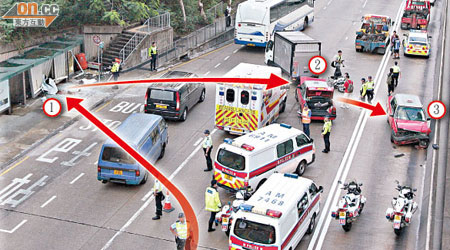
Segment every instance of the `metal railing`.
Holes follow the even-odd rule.
[[[208,17],[211,16],[215,18],[217,18],[223,15],[224,11],[224,3],[222,2],[219,3],[206,10],[205,12]]]
[[[121,58],[122,63],[126,62],[129,57],[137,48],[146,37],[152,32],[158,31],[166,28],[170,27],[170,13],[167,12],[160,15],[147,19],[144,23],[144,28],[140,30],[146,33],[138,33],[140,32],[135,33],[123,47],[120,51],[119,54]]]

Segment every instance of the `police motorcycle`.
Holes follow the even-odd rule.
[[[331,87],[335,87],[333,88],[338,90],[338,91],[343,93],[344,91],[344,84],[346,80],[341,71],[340,66],[334,66],[333,65],[335,65],[333,60],[332,65],[333,67],[335,67],[336,68],[335,73],[331,76],[329,76],[327,80],[327,84]],[[344,61],[343,59],[341,63],[343,68],[344,67],[345,67],[343,63],[344,63]]]
[[[228,237],[229,235],[231,226],[233,218],[233,215],[240,209],[240,205],[244,203],[244,201],[248,200],[251,196],[252,189],[248,187],[244,187],[240,189],[235,193],[235,199],[232,203],[230,202],[222,207],[221,211],[216,214],[216,217],[215,221],[216,225],[221,224],[221,229],[225,232]]]
[[[396,189],[399,193],[398,192],[398,197],[393,197],[393,200],[391,201],[392,207],[387,209],[386,214],[386,219],[393,223],[394,232],[396,235],[400,235],[404,227],[409,226],[411,220],[412,214],[416,211],[418,207],[417,203],[413,201],[414,193],[418,190],[414,188],[407,186],[401,186],[397,180],[396,181],[397,186]]]
[[[342,189],[347,190],[347,194],[344,195],[339,202],[337,208],[333,209],[331,216],[337,220],[338,218],[340,224],[346,233],[351,230],[352,224],[362,212],[366,201],[366,199],[361,193],[360,187],[364,184],[352,181],[348,183],[344,183]],[[337,183],[342,184],[342,182],[340,181]]]

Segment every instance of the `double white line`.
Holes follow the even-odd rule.
[[[355,154],[367,121],[370,116],[371,111],[363,109],[361,112],[349,143],[337,172],[335,179],[334,179],[322,213],[319,220],[315,231],[308,247],[308,250],[314,249],[319,250],[321,249],[332,217],[330,216],[332,204],[336,204],[340,195],[340,191],[338,187],[338,180],[344,183],[349,171]],[[375,97],[378,92],[382,78],[382,75],[385,71],[391,55],[390,45],[386,48],[387,52],[383,57],[375,76]],[[405,1],[402,1],[395,20],[394,30],[397,30],[399,25],[401,15],[400,14],[404,7]]]

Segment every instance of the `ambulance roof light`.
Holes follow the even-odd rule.
[[[298,175],[296,174],[289,173],[285,173],[284,176],[287,177],[291,178],[298,179]]]
[[[292,126],[287,124],[281,123],[280,126],[283,127],[290,129],[292,128]]]
[[[274,210],[268,209],[266,213],[266,215],[272,217],[276,218],[280,218],[282,214],[282,212]]]
[[[253,207],[252,205],[245,204],[241,204],[240,207],[240,209],[247,212],[251,212]]]
[[[233,143],[233,139],[229,138],[225,138],[224,141],[226,143],[231,145]]]
[[[253,151],[254,149],[254,147],[246,144],[242,144],[241,147],[242,148],[248,151]]]

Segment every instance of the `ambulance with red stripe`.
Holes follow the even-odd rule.
[[[215,124],[217,128],[234,134],[241,135],[258,129],[276,121],[280,113],[284,112],[286,105],[288,85],[284,85],[266,91],[264,86],[254,84],[221,83],[216,85],[216,113]],[[241,63],[223,76],[227,78],[269,78],[272,73],[282,78],[282,73],[280,68],[245,63]]]
[[[315,223],[320,211],[320,197],[323,190],[321,186],[318,187],[313,181],[294,174],[287,174],[277,173],[272,175],[250,199],[241,205],[239,210],[234,217],[229,239],[229,250],[251,249],[258,250],[268,250],[295,249],[304,235],[313,233],[315,227]]]
[[[315,161],[315,149],[313,141],[301,131],[289,125],[275,123],[234,139],[226,138],[223,143],[219,146],[215,160],[214,179],[218,181],[218,186],[231,191],[240,189],[244,187],[250,187],[256,190],[275,172],[303,174],[307,166]]]

